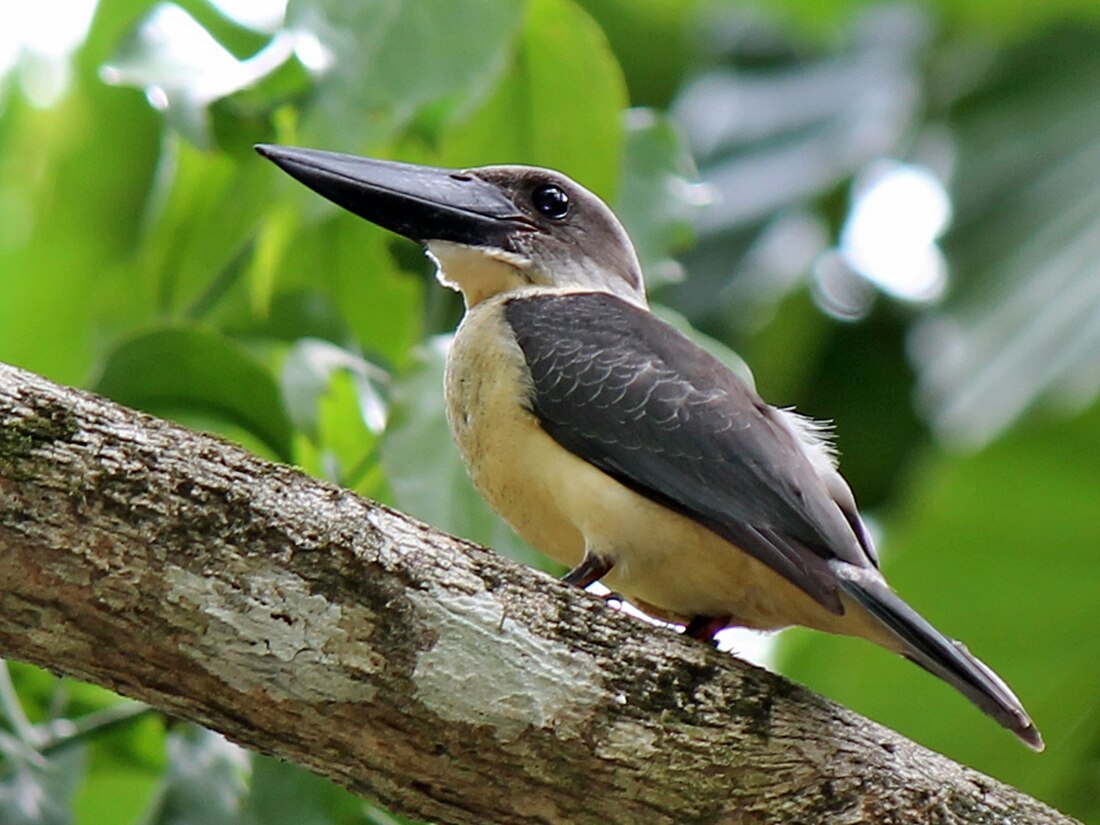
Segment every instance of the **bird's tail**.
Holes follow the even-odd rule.
[[[953,686],[982,710],[1036,751],[1044,749],[1042,738],[1023,706],[1004,681],[987,666],[971,654],[963,644],[944,636],[899,597],[880,579],[838,570],[838,580],[844,592],[873,616],[901,643],[902,655]]]

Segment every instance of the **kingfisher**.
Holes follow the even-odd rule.
[[[683,624],[688,635],[706,640],[730,625],[771,631],[793,625],[864,638],[912,661],[948,683],[1033,749],[1043,750],[1041,735],[1007,684],[960,643],[942,634],[897,595],[886,582],[868,531],[821,426],[791,411],[770,405],[723,363],[650,311],[635,247],[617,217],[597,196],[560,172],[516,164],[453,170],[302,148],[259,144],[256,151],[316,192],[363,219],[424,245],[442,283],[462,293],[466,310],[449,351],[445,375],[446,411],[455,442],[476,488],[495,511],[528,543],[569,568],[564,581],[584,588],[598,580],[652,616]]]

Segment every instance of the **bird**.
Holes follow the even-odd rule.
[[[598,580],[653,617],[682,624],[687,635],[706,640],[727,626],[774,630],[794,625],[863,638],[910,660],[948,683],[1036,752],[1044,748],[1038,729],[1006,683],[960,643],[942,634],[897,595],[884,579],[874,545],[828,439],[812,420],[767,403],[729,367],[650,311],[638,256],[624,226],[600,198],[560,172],[521,164],[448,169],[304,148],[259,144],[255,150],[317,193],[359,217],[423,245],[441,283],[462,293],[466,309],[448,352],[444,383],[447,416],[454,440],[475,486],[495,512],[536,549],[569,568],[563,581],[584,588]]]

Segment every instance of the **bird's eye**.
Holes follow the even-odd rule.
[[[535,207],[540,213],[549,218],[559,220],[565,217],[568,213],[570,205],[569,197],[561,187],[555,184],[545,184],[536,188],[532,194],[532,201]]]

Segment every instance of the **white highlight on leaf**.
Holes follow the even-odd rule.
[[[867,279],[894,296],[908,301],[929,302],[940,298],[946,286],[947,276],[946,263],[936,241],[951,221],[951,202],[942,182],[929,170],[921,166],[883,161],[860,175],[856,182],[854,204],[842,233],[841,249],[850,264]]]
[[[72,73],[71,57],[85,39],[97,7],[97,0],[36,0],[32,2],[0,2],[0,82],[9,71],[18,69],[23,90],[30,103],[39,108],[49,108],[57,103],[68,89]]]
[[[184,9],[173,3],[161,3],[143,20],[131,40],[113,60],[101,69],[101,77],[106,83],[144,88],[153,105],[168,105],[177,97],[197,107],[204,107],[217,100],[253,85],[283,64],[293,51],[294,36],[285,31],[278,32],[260,52],[245,60],[239,60],[223,46]]]

